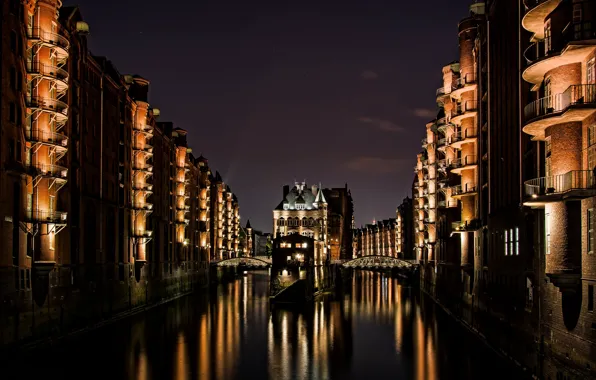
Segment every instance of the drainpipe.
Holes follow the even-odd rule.
[[[100,77],[100,205],[99,212],[100,216],[99,231],[99,246],[101,258],[103,261],[103,224],[104,220],[103,215],[103,210],[104,206],[103,201],[103,144],[104,118],[104,72]]]

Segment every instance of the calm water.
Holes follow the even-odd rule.
[[[244,278],[220,287],[209,295],[187,297],[69,342],[69,346],[31,354],[21,359],[27,363],[19,371],[19,378],[120,379],[348,379],[513,379],[515,372],[510,366],[466,333],[417,291],[381,274],[370,272],[357,272],[344,296],[334,299],[328,297],[317,302],[308,310],[269,310],[267,272],[253,272]]]

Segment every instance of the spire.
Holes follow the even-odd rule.
[[[321,183],[319,183],[319,190],[315,200],[315,203],[320,204],[327,204],[326,200],[324,196],[322,186],[321,188]]]
[[[247,229],[252,228],[250,222],[249,218],[247,221],[246,228]]]

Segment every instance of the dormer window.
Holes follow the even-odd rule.
[[[289,205],[288,204],[284,204],[283,207],[284,210],[288,210],[289,209]]]
[[[304,204],[296,204],[296,210],[304,210],[306,209],[306,205]]]

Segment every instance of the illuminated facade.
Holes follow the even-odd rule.
[[[595,178],[596,168],[596,4],[592,1],[549,0],[528,3],[520,25],[529,35],[530,46],[524,51],[525,64],[522,68],[522,79],[529,84],[531,95],[523,113],[523,133],[529,135],[543,153],[539,162],[540,177],[527,180],[523,185],[524,205],[534,207],[539,218],[539,237],[544,240],[544,265],[541,269],[545,284],[542,288],[542,306],[548,313],[543,314],[542,323],[545,348],[553,357],[575,367],[586,368],[585,378],[594,376],[596,341],[596,317],[594,313],[594,288],[596,284],[596,260],[594,256],[594,239],[596,182]],[[518,229],[509,233],[505,240],[518,242]],[[557,367],[552,364],[545,368],[546,373],[559,376]],[[514,249],[504,253],[510,255],[518,255]]]
[[[354,235],[356,240],[356,244],[355,257],[369,256],[373,255],[398,257],[398,248],[399,244],[398,239],[397,219],[392,218],[368,224],[354,231]]]
[[[210,191],[212,196],[211,201],[211,260],[221,260],[230,258],[239,257],[240,251],[240,220],[238,199],[227,184],[223,180],[218,171],[210,178],[211,189]]]
[[[319,265],[328,259],[330,246],[329,240],[328,223],[328,204],[321,186],[313,185],[309,188],[305,182],[296,182],[294,186],[290,189],[289,185],[284,185],[283,190],[283,199],[273,211],[273,234],[274,238],[291,234],[298,234],[315,239],[315,264]]]
[[[160,113],[149,101],[149,81],[137,75],[122,75],[106,57],[92,55],[87,48],[88,26],[77,7],[62,7],[60,0],[2,1],[2,51],[1,68],[3,80],[1,89],[0,186],[2,195],[0,202],[0,238],[4,248],[0,253],[0,298],[14,306],[15,315],[29,322],[20,325],[11,322],[0,325],[0,344],[7,344],[19,339],[33,338],[42,331],[68,331],[73,321],[99,320],[116,313],[180,295],[207,282],[209,254],[213,243],[212,196],[215,182],[205,159],[194,157],[186,141],[186,131],[157,120]],[[239,211],[237,198],[224,186],[225,208],[218,219],[226,236],[221,243],[227,252],[239,251]]]

